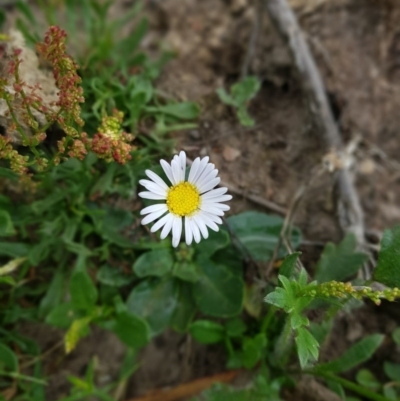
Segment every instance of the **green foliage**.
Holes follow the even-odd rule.
[[[279,240],[279,236],[283,226],[283,219],[280,217],[263,213],[249,211],[236,216],[232,216],[227,219],[228,223],[236,237],[238,238],[241,244],[245,246],[255,260],[263,261],[267,261],[271,258]],[[298,229],[294,228],[290,238],[293,248],[297,248],[301,241],[301,235]],[[284,248],[279,249],[278,257],[282,257],[286,255]]]
[[[351,278],[366,260],[366,255],[357,251],[355,238],[349,234],[337,245],[327,243],[312,277],[301,265],[298,251],[287,256],[287,247],[279,247],[284,220],[280,217],[249,211],[227,218],[227,225],[218,232],[210,231],[209,239],[188,247],[183,243],[175,250],[168,240],[158,241],[141,228],[137,195],[137,185],[145,170],[170,151],[172,142],[163,136],[167,132],[194,127],[200,111],[195,103],[174,101],[155,87],[156,80],[170,55],[163,53],[155,60],[142,51],[140,44],[148,29],[148,22],[140,16],[140,4],[131,8],[121,19],[112,21],[109,15],[111,2],[68,0],[63,3],[67,31],[73,43],[81,43],[74,56],[81,66],[79,70],[86,100],[82,105],[82,115],[89,138],[97,133],[103,117],[116,108],[124,113],[123,129],[136,136],[135,148],[130,151],[131,160],[123,165],[105,162],[90,151],[82,161],[68,156],[41,172],[34,163],[29,165],[37,184],[34,193],[26,189],[18,197],[7,187],[0,197],[0,390],[15,386],[19,399],[45,400],[41,350],[36,343],[21,336],[17,331],[18,323],[25,320],[44,323],[63,330],[65,352],[72,352],[82,338],[89,334],[93,325],[112,332],[128,347],[117,383],[98,388],[95,381],[96,359],[92,360],[83,376],[70,378],[71,392],[61,400],[98,399],[111,401],[110,391],[137,370],[136,353],[157,335],[170,328],[181,333],[189,333],[195,341],[225,348],[227,368],[252,370],[255,379],[245,388],[234,389],[224,385],[216,385],[202,394],[202,399],[211,401],[280,400],[281,387],[289,384],[292,369],[321,377],[331,387],[344,396],[346,389],[373,400],[396,399],[399,374],[399,365],[385,360],[382,369],[390,382],[379,383],[373,373],[360,366],[371,358],[382,342],[384,336],[376,334],[366,337],[351,347],[338,358],[324,363],[318,363],[320,345],[329,337],[334,315],[350,298],[368,297],[378,303],[382,298],[392,300],[399,295],[395,290],[374,291],[365,283],[340,283]],[[384,233],[375,279],[391,287],[399,286],[400,230],[396,227]],[[229,94],[221,88],[217,91],[221,101],[235,108],[240,122],[246,126],[255,125],[246,108],[262,86],[256,78],[249,77],[232,86]],[[18,25],[33,45],[41,35],[41,27],[27,2],[18,1],[19,16]],[[316,300],[329,301],[333,306],[328,312],[326,320],[315,322],[308,308],[316,305]],[[46,20],[53,24],[58,22],[60,10],[50,3],[41,2]],[[20,190],[17,175],[1,163],[0,178]],[[274,271],[265,277],[264,262],[270,263],[272,257],[282,261],[277,278]],[[294,250],[301,244],[301,232],[295,226],[286,239]],[[338,375],[359,366],[354,382],[349,382]],[[50,141],[39,150],[50,159],[55,145]],[[300,366],[294,367],[293,349],[297,354]],[[393,340],[400,344],[400,334],[395,330]],[[130,30],[125,37],[119,33],[130,26]],[[24,376],[27,365],[31,376]]]
[[[158,249],[142,254],[135,262],[133,266],[134,271],[138,277],[156,276],[160,277],[164,276],[170,272],[172,268],[173,264],[173,259],[171,255],[169,250],[165,249]]]
[[[331,372],[336,373],[340,373],[345,372],[353,368],[370,359],[371,357],[376,351],[383,342],[384,336],[379,334],[375,334],[366,337],[361,340],[354,345],[350,348],[342,355],[338,359],[325,363],[317,365],[316,369],[323,371]]]
[[[18,369],[18,362],[17,358],[15,354],[7,345],[0,343],[0,370],[4,370],[7,369],[13,371],[17,371]]]
[[[242,306],[244,289],[244,285],[240,271],[232,269],[229,265],[229,262],[225,264],[216,263],[209,259],[199,258],[197,262],[200,276],[199,280],[193,285],[193,293],[194,299],[200,311],[211,316],[220,317],[230,317],[240,313]]]
[[[251,77],[249,76],[231,86],[230,94],[225,91],[225,89],[221,88],[217,89],[217,93],[221,101],[226,104],[235,108],[239,121],[243,126],[247,126],[249,127],[254,126],[254,121],[248,113],[247,108],[249,101],[256,96],[261,87],[261,82],[255,77]]]
[[[332,243],[328,243],[325,247],[320,259],[316,268],[315,278],[319,283],[326,282],[331,280],[344,281],[348,279],[354,275],[368,259],[367,255],[360,252],[356,252],[356,237],[352,234],[348,234],[337,246]]]
[[[191,324],[189,330],[194,339],[202,343],[207,344],[217,343],[223,341],[225,336],[225,332],[224,327],[220,324],[211,321],[205,320],[198,320]]]
[[[128,345],[134,349],[143,347],[149,342],[150,338],[150,331],[146,321],[139,317],[127,312],[120,312],[116,317],[114,321],[111,326],[112,330],[124,343]]]
[[[357,383],[373,391],[379,391],[381,386],[380,382],[377,379],[371,371],[367,369],[362,369],[357,372],[356,379]]]
[[[379,255],[378,265],[374,271],[374,279],[390,287],[396,287],[400,288],[400,226],[397,226],[390,230],[385,230],[383,236],[381,243],[381,248]]]
[[[226,385],[218,384],[213,385],[210,389],[203,392],[200,398],[193,399],[193,401],[236,401],[281,401],[280,394],[282,383],[281,379],[270,380],[268,376],[260,374],[255,377],[253,382],[249,387],[242,389],[232,388]]]

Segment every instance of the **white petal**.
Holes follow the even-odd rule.
[[[203,205],[211,206],[219,209],[225,211],[230,210],[230,206],[226,205],[227,204],[217,203],[210,203],[204,202]]]
[[[202,195],[202,198],[203,200],[212,198],[217,197],[219,197],[227,192],[228,189],[224,187],[216,189],[215,189],[208,192]]]
[[[167,205],[163,203],[161,204],[156,204],[146,207],[140,211],[140,214],[143,215],[163,210],[166,211],[167,211]]]
[[[152,226],[150,231],[153,232],[155,232],[165,225],[168,219],[170,214],[167,214],[159,220]]]
[[[204,178],[211,172],[215,169],[215,165],[210,163],[206,165],[201,174],[197,176],[193,183],[194,184],[198,185],[199,182],[203,181]]]
[[[181,238],[182,230],[182,219],[183,218],[174,216],[174,219],[172,228],[172,232],[173,236],[172,243],[173,247],[177,247],[179,244]]]
[[[218,216],[223,216],[224,214],[224,212],[222,210],[210,205],[204,204],[203,203],[200,207],[200,209],[211,214]]]
[[[202,201],[205,203],[219,203],[228,201],[232,199],[232,196],[230,195],[223,195],[218,197],[210,198],[206,199],[204,195],[202,195]]]
[[[204,239],[207,239],[209,235],[206,225],[202,219],[201,216],[197,215],[196,215],[192,217],[194,218],[193,219],[197,224],[202,234]]]
[[[193,162],[189,172],[188,182],[193,182],[193,178],[196,176],[200,163],[200,159],[198,156]]]
[[[219,230],[219,228],[215,222],[208,216],[206,212],[201,211],[198,215],[208,227],[209,227],[214,231],[218,232]]]
[[[197,179],[202,173],[207,166],[208,164],[209,157],[207,156],[200,160],[199,166],[196,172],[196,174],[194,174],[191,181],[189,182],[194,183]]]
[[[160,237],[160,239],[165,239],[171,230],[173,224],[174,218],[175,217],[171,214],[167,214],[168,218],[162,230]]]
[[[192,219],[191,224],[192,230],[193,232],[193,236],[196,243],[199,243],[201,239],[201,237],[199,229],[194,219],[193,221]]]
[[[146,170],[145,172],[147,176],[161,187],[167,190],[168,188],[167,184],[164,181],[164,180],[155,173],[150,170]]]
[[[185,218],[185,240],[187,245],[190,246],[192,242],[193,239],[193,235],[191,227],[191,223],[190,218],[186,217]]]
[[[166,175],[172,184],[175,185],[176,183],[172,173],[172,169],[170,165],[164,160],[160,160],[160,163]]]
[[[156,211],[149,214],[145,217],[144,218],[141,223],[143,225],[145,225],[155,220],[161,216],[167,211],[165,210],[158,210],[160,211]]]
[[[183,151],[181,151],[179,155],[180,160],[180,164],[182,171],[182,175],[181,180],[183,181],[185,180],[186,164],[186,153]]]
[[[138,182],[142,185],[149,191],[157,194],[166,196],[168,191],[157,184],[153,182],[148,180],[143,179]]]
[[[199,186],[200,193],[204,193],[204,192],[208,191],[213,188],[220,183],[220,179],[221,178],[217,177],[208,182],[202,187],[200,188]]]
[[[198,188],[200,188],[204,187],[204,186],[218,175],[218,171],[217,169],[213,169],[211,172],[199,180],[197,184],[196,184]]]
[[[144,191],[146,192],[140,192],[138,195],[143,198],[145,199],[158,200],[164,200],[166,199],[166,195],[165,194],[163,195],[156,194],[152,192],[148,192]]]
[[[218,224],[222,224],[222,219],[216,215],[208,213],[209,212],[203,211],[202,211],[204,214],[206,216],[214,222]]]
[[[182,175],[182,171],[179,164],[178,160],[173,160],[171,163],[172,173],[176,184],[180,183],[182,181],[181,177]]]

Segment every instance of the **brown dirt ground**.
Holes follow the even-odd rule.
[[[143,46],[151,50],[162,43],[177,51],[177,57],[167,65],[159,81],[159,88],[179,99],[196,101],[203,107],[198,129],[175,134],[180,147],[191,155],[208,154],[221,172],[222,179],[249,194],[254,194],[286,207],[300,185],[308,181],[312,170],[325,154],[319,134],[313,130],[299,83],[287,52],[265,13],[262,17],[262,25],[250,65],[250,73],[262,78],[262,89],[250,105],[250,112],[257,122],[254,128],[241,127],[231,109],[220,103],[215,93],[216,88],[229,85],[238,79],[247,50],[255,13],[254,0],[149,0],[146,4],[146,12],[150,20],[150,30]],[[355,154],[354,172],[368,231],[379,234],[385,228],[400,222],[400,165],[396,161],[400,152],[400,3],[395,0],[291,0],[321,70],[336,117],[346,141],[359,135],[362,141]],[[188,344],[188,338],[168,332],[159,337],[143,351],[141,367],[127,386],[127,398],[151,389],[169,386],[223,370],[223,359],[214,348]],[[335,211],[335,195],[332,178],[326,175],[309,189],[294,221],[301,229],[309,245],[301,245],[305,260],[312,266],[321,251],[320,242],[339,241],[342,235]],[[368,305],[359,310],[339,316],[334,335],[325,347],[323,358],[333,357],[366,334],[375,332],[390,333],[399,321],[398,304],[378,308]],[[49,401],[65,392],[65,382],[59,379],[67,374],[82,374],[91,355],[98,355],[111,379],[116,373],[116,365],[124,353],[122,344],[96,329],[70,356],[66,358],[50,378]],[[385,357],[400,361],[400,353],[387,337],[381,351],[375,359],[376,365]],[[249,209],[266,210],[242,197],[236,195],[232,203],[232,214]],[[117,15],[133,2],[116,0],[114,10]],[[230,161],[226,154],[236,149],[236,160]],[[53,344],[45,341],[42,345],[44,350]],[[42,330],[40,335],[32,333],[33,338],[44,338]],[[289,394],[286,399],[301,399]]]

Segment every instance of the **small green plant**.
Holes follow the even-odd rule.
[[[255,77],[249,76],[231,86],[230,93],[228,93],[222,88],[217,89],[217,93],[221,101],[226,104],[235,108],[239,122],[244,126],[250,127],[254,126],[254,119],[248,114],[247,108],[249,101],[255,97],[261,87],[261,82]]]

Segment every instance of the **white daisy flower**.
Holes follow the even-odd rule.
[[[226,194],[227,188],[214,189],[219,183],[221,178],[217,177],[218,171],[213,164],[209,163],[209,157],[195,159],[186,180],[186,153],[182,150],[179,155],[175,155],[170,165],[164,160],[160,160],[161,166],[172,185],[168,185],[156,174],[149,170],[144,171],[150,180],[143,179],[138,182],[148,190],[139,193],[139,197],[155,200],[163,200],[164,202],[145,207],[140,213],[147,216],[141,221],[144,225],[159,219],[151,228],[152,233],[162,228],[160,239],[165,239],[172,229],[172,246],[177,247],[181,239],[183,220],[186,245],[190,245],[194,241],[199,244],[202,235],[204,239],[208,238],[208,228],[218,232],[218,224],[222,224],[221,217],[230,207],[220,202],[228,201],[233,197]]]

